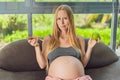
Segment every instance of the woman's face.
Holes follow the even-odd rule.
[[[59,12],[58,10],[57,19],[56,18],[57,22],[56,20],[58,26],[61,31],[65,30],[65,32],[68,28],[69,24],[69,19],[67,14],[65,10],[60,10]]]

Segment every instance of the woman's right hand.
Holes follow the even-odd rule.
[[[38,39],[40,38],[36,37],[28,37],[28,43],[32,46],[36,47],[39,46]]]

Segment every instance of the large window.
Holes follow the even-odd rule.
[[[77,34],[87,38],[91,37],[87,34],[91,34],[94,31],[100,32],[101,36],[102,36],[101,41],[103,41],[105,44],[110,45],[111,28],[112,12],[112,8],[112,4],[104,5],[107,3],[111,2],[112,3],[112,0],[30,0],[0,0],[0,8],[1,12],[0,17],[0,42],[11,42],[16,40],[23,39],[28,37],[28,25],[29,19],[32,19],[32,22],[33,36],[38,36],[43,37],[48,35],[51,34],[52,27],[53,25],[54,15],[50,13],[52,13],[52,11],[50,12],[52,5],[48,3],[47,3],[49,6],[46,6],[42,4],[39,3],[44,2],[79,2],[83,3],[82,2],[88,3],[89,2],[105,2],[105,4],[102,3],[102,4],[103,5],[98,7],[98,5],[96,4],[88,4],[91,5],[90,7],[85,5],[82,5],[82,9],[81,7],[79,8],[77,7],[73,8],[74,12],[78,12],[79,13],[74,13],[75,23]],[[120,29],[118,29],[117,31],[117,37],[116,44],[117,46],[120,42],[120,37],[118,34],[120,34]],[[32,18],[28,18],[28,14],[30,16],[31,14]],[[12,2],[19,2],[16,4],[10,2]],[[104,8],[108,10],[105,10],[104,10],[102,6],[106,7]],[[77,5],[73,4],[72,7]],[[7,2],[7,4],[3,4],[6,2]],[[78,3],[77,6],[79,6]],[[111,11],[111,12],[109,12],[107,11]],[[35,1],[36,3],[33,2]],[[108,12],[107,14],[106,11]],[[46,13],[49,12],[48,14]],[[100,3],[99,5],[101,5]],[[50,5],[51,7],[49,7]],[[32,2],[34,3],[31,3]],[[47,9],[44,9],[45,8]],[[98,12],[99,11],[101,12]]]

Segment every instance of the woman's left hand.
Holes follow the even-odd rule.
[[[88,47],[91,48],[93,48],[97,42],[98,44],[99,42],[99,40],[96,41],[96,40],[89,39],[88,43]]]

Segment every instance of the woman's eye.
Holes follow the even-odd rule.
[[[57,18],[57,20],[60,20],[60,18]]]
[[[67,17],[63,18],[66,20],[67,20]]]

